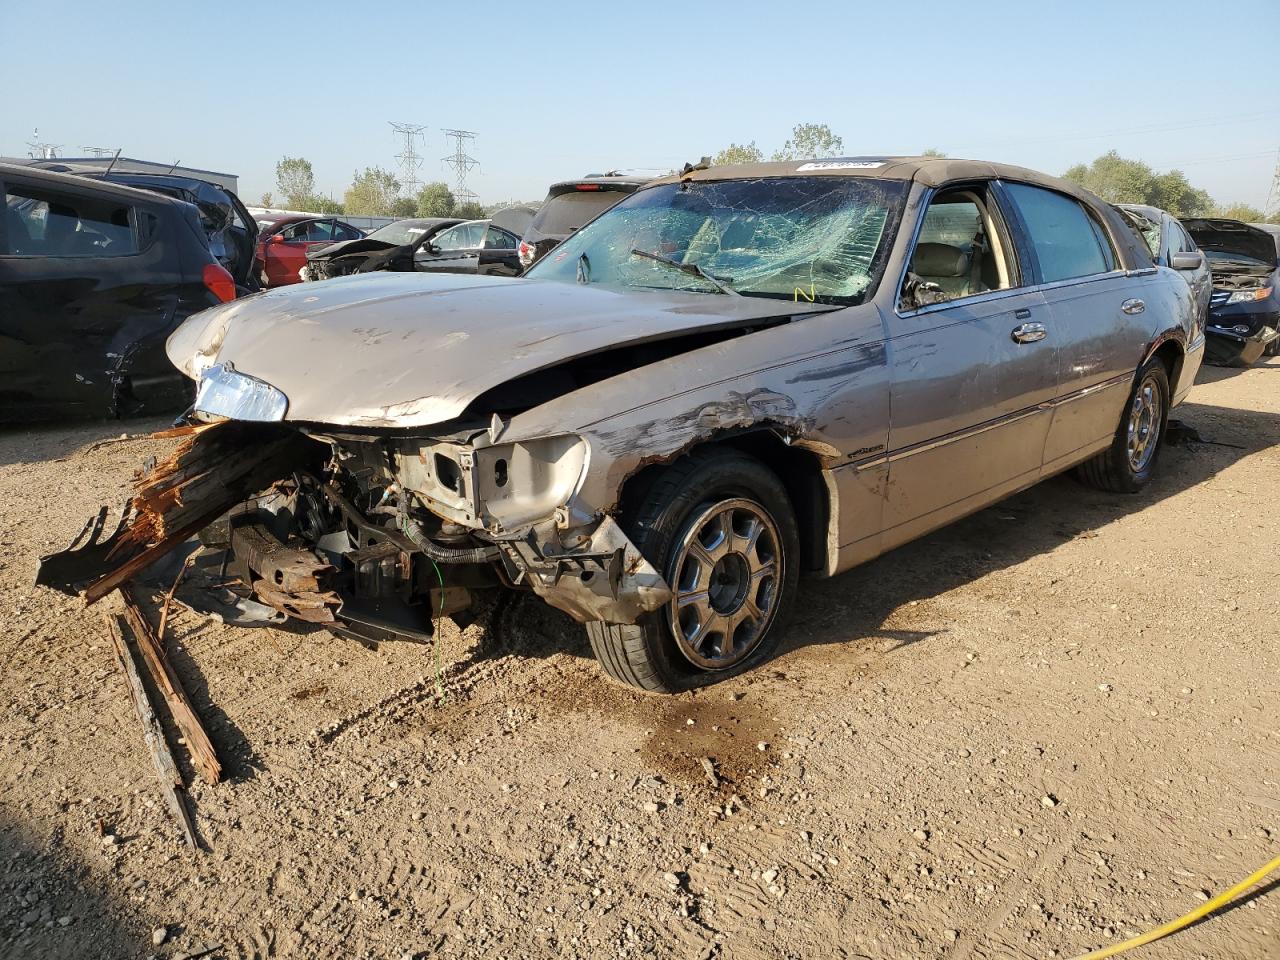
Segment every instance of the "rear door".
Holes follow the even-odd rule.
[[[479,253],[477,261],[477,273],[501,276],[517,276],[521,269],[518,253],[519,240],[514,234],[502,228],[490,224],[485,233],[483,247]]]
[[[1137,368],[1151,339],[1152,317],[1171,312],[1175,308],[1165,303],[1147,303],[1148,295],[1161,296],[1162,286],[1149,283],[1156,267],[1130,274],[1122,266],[1107,227],[1075,198],[1043,187],[1007,181],[1000,185],[1012,218],[1017,220],[1031,247],[1030,267],[1047,303],[1050,322],[1061,352],[1061,375],[1044,453],[1046,475],[1071,465],[1114,435]]]
[[[175,245],[166,237],[168,208],[151,209],[147,203],[120,200],[120,195],[10,176],[4,183],[4,228],[0,236],[0,420],[23,419],[65,414],[104,416],[113,414],[124,371],[168,331],[180,297],[183,279]]]
[[[889,549],[1038,479],[1049,416],[1045,406],[1057,389],[1060,340],[1043,297],[1021,263],[1025,255],[1015,231],[1009,228],[990,184],[979,183],[934,192],[918,229],[897,309],[887,318],[891,372],[891,421],[883,548]],[[914,283],[924,290],[914,298],[909,290]]]

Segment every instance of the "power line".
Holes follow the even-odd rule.
[[[403,145],[400,153],[394,157],[400,162],[400,183],[406,194],[412,196],[416,194],[421,181],[416,174],[424,161],[416,149],[416,142],[423,139],[423,135],[426,125],[422,125],[398,122],[390,122],[394,132],[403,138]]]
[[[455,199],[460,204],[479,199],[477,195],[467,188],[467,175],[471,170],[479,167],[479,162],[467,153],[468,144],[474,140],[477,134],[470,131],[455,129],[447,129],[443,131],[446,141],[454,139],[453,153],[442,158],[443,162],[453,168],[456,182]]]

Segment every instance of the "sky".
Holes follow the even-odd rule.
[[[275,162],[285,155],[310,159],[320,191],[340,199],[355,170],[374,165],[395,170],[400,147],[389,121],[424,124],[422,180],[450,180],[443,129],[476,130],[469,187],[486,203],[542,198],[550,182],[613,168],[665,171],[736,142],[754,141],[769,155],[800,122],[826,123],[844,139],[845,154],[914,154],[933,147],[950,155],[1014,163],[1054,174],[1113,148],[1162,170],[1178,168],[1220,202],[1265,205],[1280,152],[1280,0],[1238,0],[1230,5],[1230,23],[1213,19],[1221,7],[1200,0],[1020,2],[692,2],[666,4],[434,2],[375,4],[332,2],[82,2],[0,0],[7,45],[0,63],[0,155],[24,156],[34,128],[64,156],[80,155],[84,146],[122,147],[124,155],[237,174],[247,204],[275,187]]]

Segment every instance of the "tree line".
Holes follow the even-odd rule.
[[[319,213],[363,216],[483,218],[488,211],[476,201],[459,202],[446,183],[434,182],[424,185],[413,196],[401,195],[402,185],[392,173],[376,166],[356,172],[340,203],[316,193],[312,165],[307,159],[284,157],[276,165],[276,183],[280,204],[287,209]],[[1216,203],[1206,190],[1194,187],[1180,170],[1159,173],[1142,161],[1124,158],[1113,149],[1090,162],[1073,165],[1063,175],[1064,179],[1077,183],[1109,202],[1146,204],[1163,209],[1178,217],[1214,216],[1251,222],[1280,222],[1280,210],[1268,217],[1262,210],[1244,203],[1225,205]],[[802,160],[841,155],[844,142],[826,123],[801,123],[794,126],[790,137],[768,156],[773,161]],[[734,141],[713,156],[712,165],[763,162],[767,157],[754,140],[741,144]],[[275,206],[271,192],[262,196],[262,206]],[[943,157],[947,156],[936,149],[928,149],[921,155]]]
[[[462,219],[479,219],[486,215],[485,207],[474,201],[459,202],[447,184],[440,182],[425,183],[413,196],[402,195],[402,184],[392,173],[376,166],[356,171],[340,203],[316,192],[314,173],[310,161],[303,158],[284,157],[276,165],[276,194],[266,193],[260,198],[263,207],[281,206],[286,209],[323,214],[343,214],[351,216],[410,217],[456,217]]]

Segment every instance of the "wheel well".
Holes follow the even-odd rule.
[[[771,430],[759,429],[724,436],[699,444],[686,453],[711,447],[729,447],[753,457],[771,469],[783,483],[795,513],[801,548],[801,570],[808,572],[825,570],[827,566],[827,536],[831,512],[828,490],[822,479],[820,462],[815,454],[792,446]],[[644,499],[647,492],[669,464],[661,463],[648,465],[626,480],[618,502],[624,529]]]
[[[1154,354],[1165,365],[1169,380],[1171,394],[1176,395],[1178,391],[1178,382],[1183,365],[1184,355],[1179,345],[1174,340],[1167,340],[1157,348]]]

